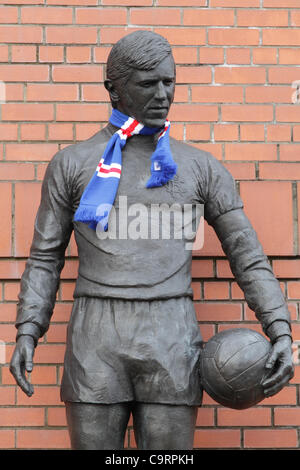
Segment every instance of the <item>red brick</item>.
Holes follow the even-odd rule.
[[[242,87],[234,86],[213,86],[192,86],[192,102],[202,102],[207,103],[218,102],[216,103],[231,102],[242,103],[243,99],[243,91]]]
[[[274,84],[272,83],[277,84],[281,83],[285,84],[289,84],[294,81],[299,80],[299,68],[295,67],[281,67],[277,66],[275,67],[270,67],[269,70],[268,74],[269,78],[269,83]]]
[[[7,386],[0,388],[0,405],[14,405],[15,403],[15,387]]]
[[[115,43],[124,36],[132,32],[140,29],[141,28],[115,27],[102,27],[100,33],[100,43],[103,44],[113,44]],[[142,29],[146,29],[148,28],[144,28]]]
[[[213,264],[212,260],[193,260],[192,263],[192,268],[191,273],[192,271],[192,277],[197,278],[201,278],[214,277],[213,270]]]
[[[89,124],[91,123],[77,123],[79,124],[75,124],[75,130],[76,140],[81,141],[87,139],[93,135],[100,130],[100,125],[97,123]]]
[[[16,7],[6,7],[2,6],[1,9],[0,23],[18,23],[18,8]]]
[[[42,408],[19,408],[0,408],[0,426],[11,426],[15,427],[24,426],[43,426],[45,419],[45,410]]]
[[[206,124],[186,124],[186,139],[187,141],[192,140],[197,141],[206,140],[210,140],[210,126]]]
[[[198,321],[211,321],[215,322],[224,321],[242,321],[242,311],[240,303],[223,303],[205,302],[203,303],[195,303],[195,309]]]
[[[259,165],[259,175],[260,179],[289,180],[300,180],[300,167],[299,163],[282,163],[278,162],[274,163],[268,162],[270,163],[262,163],[262,161]]]
[[[277,182],[267,181],[257,182],[241,182],[240,185],[241,196],[244,202],[246,213],[250,219],[267,254],[286,255],[291,255],[294,253],[293,242],[293,220],[292,197],[292,191],[291,184],[287,182]],[[282,229],[283,225],[285,228],[284,232]]]
[[[262,67],[221,67],[215,69],[215,83],[243,84],[256,83],[265,83],[266,77],[266,70]]]
[[[102,72],[102,66],[94,65],[55,65],[53,68],[53,82],[94,82],[98,83],[102,81],[103,77]]]
[[[251,60],[250,53],[250,49],[242,48],[230,48],[226,51],[227,63],[230,64],[250,64]]]
[[[47,43],[61,44],[97,44],[97,28],[89,27],[77,27],[73,26],[65,27],[51,27],[46,27],[46,39]]]
[[[130,19],[131,24],[138,25],[179,25],[181,21],[181,13],[179,9],[164,9],[162,8],[158,9],[153,8],[149,9],[132,9]],[[126,23],[126,16],[125,18],[125,25]]]
[[[89,104],[82,103],[78,104],[57,104],[57,115],[56,117],[57,121],[72,121],[70,122],[79,121],[77,122],[86,121],[107,121],[108,117],[108,105],[104,104]]]
[[[300,424],[300,411],[298,407],[289,408],[283,407],[285,408],[275,408],[274,413],[274,422],[275,426],[299,426]]]
[[[264,141],[265,139],[265,130],[264,125],[260,124],[241,124],[240,127],[240,137],[241,141]]]
[[[27,84],[27,100],[30,101],[77,101],[79,96],[78,89],[78,85],[72,84]]]
[[[298,110],[298,107],[294,105],[288,105],[284,106],[277,106],[276,111],[276,118],[277,122],[300,122],[300,118]]]
[[[208,44],[215,45],[259,45],[259,30],[249,29],[235,28],[221,29],[223,28],[213,29],[213,28],[208,30]]]
[[[152,6],[153,0],[102,0],[102,4],[105,5],[112,5],[123,6],[121,5],[128,6]]]
[[[101,84],[93,85],[95,84],[90,84],[86,85],[82,85],[82,100],[85,102],[93,102],[91,101],[100,102],[109,102],[109,97],[107,92],[103,85]]]
[[[204,298],[208,300],[227,299],[229,298],[229,284],[226,282],[204,282]]]
[[[51,426],[67,426],[66,414],[65,407],[57,407],[53,408],[49,407],[48,410],[48,425]]]
[[[224,408],[219,408],[217,411],[217,418],[218,426],[271,426],[271,412],[270,408],[262,407],[254,408],[243,410],[232,410]]]
[[[49,78],[49,70],[48,66],[44,65],[34,64],[36,65],[29,64],[23,65],[11,64],[6,65],[0,65],[0,79],[3,81],[20,81],[20,76],[22,79],[22,81],[47,81]]]
[[[253,48],[252,52],[253,56],[253,64],[276,64],[277,62],[277,52],[276,48]]]
[[[211,7],[236,7],[241,8],[241,5],[243,8],[250,7],[259,7],[260,5],[260,0],[244,0],[242,4],[242,6],[240,0],[211,0]]]
[[[0,430],[0,447],[4,449],[11,449],[15,448],[15,432],[14,430],[10,430],[6,429],[8,430]]]
[[[12,194],[12,187],[10,183],[0,182],[0,211],[1,215],[0,238],[0,256],[10,256],[12,247],[12,220],[11,216]],[[0,169],[1,172],[1,166]]]
[[[53,8],[48,6],[42,7],[38,7],[23,7],[21,11],[21,23],[42,24],[72,24],[72,8]]]
[[[198,26],[234,26],[234,10],[225,10],[203,9],[199,10],[191,9],[184,9],[183,12],[183,22],[185,25]]]
[[[193,282],[192,281],[191,286],[193,290],[193,300],[200,300],[202,298],[201,291],[201,284],[198,282]]]
[[[246,162],[224,162],[224,165],[229,171],[236,180],[247,180],[256,179],[256,173],[255,164],[253,161],[252,163]]]
[[[76,23],[79,24],[108,25],[118,25],[127,24],[127,13],[126,9],[113,9],[97,7],[98,8],[76,8]]]
[[[20,130],[21,140],[40,140],[44,141],[45,140],[46,132],[46,126],[45,124],[33,123],[28,123],[24,124],[20,124]]]
[[[66,331],[67,325],[58,324],[52,324],[49,329],[47,333],[47,342],[50,343],[64,343],[66,340]],[[73,286],[73,291],[74,289],[74,284]]]
[[[13,45],[11,49],[12,53],[12,62],[35,62],[37,57],[36,50],[36,46],[27,45],[18,46],[20,45]]]
[[[198,45],[198,46],[206,44],[206,33],[205,29],[195,28],[197,29],[191,28],[174,28],[168,27],[170,28],[159,28],[155,29],[155,33],[156,32],[164,37],[169,41],[171,45]]]
[[[274,45],[285,46],[283,45],[290,46],[300,46],[300,30],[288,28],[284,29],[269,28],[271,29],[263,29],[262,34],[262,45],[265,46]]]
[[[73,124],[69,123],[50,123],[48,126],[48,139],[51,140],[73,140]]]
[[[8,62],[8,45],[0,45],[0,62]]]
[[[288,11],[272,10],[237,10],[237,25],[240,26],[262,27],[267,26],[273,27],[280,26],[289,26],[288,15]]]
[[[47,0],[47,4],[50,5],[65,5],[86,6],[90,5],[92,6],[97,5],[98,1],[99,0]]]
[[[18,161],[22,160],[33,161],[42,160],[46,161],[50,160],[53,155],[58,151],[58,147],[56,144],[52,144],[46,143],[47,144],[33,143],[8,143],[6,150],[6,156],[7,160],[13,160]]]
[[[274,272],[277,277],[284,278],[295,278],[299,277],[300,264],[300,260],[296,259],[291,259],[289,260],[273,260],[272,264]]]
[[[67,47],[67,62],[72,63],[87,63],[91,62],[91,50],[89,46],[71,46]]]
[[[251,86],[246,88],[245,98],[247,103],[291,103],[291,99],[292,93],[291,87],[273,86]]]
[[[173,46],[172,51],[176,64],[193,64],[198,62],[198,52],[196,47],[174,47]]]
[[[217,448],[215,449],[224,448],[240,448],[240,430],[211,430],[207,429],[203,430],[196,429],[195,433],[194,442],[194,448]]]
[[[2,321],[15,322],[16,316],[16,304],[12,303],[0,303],[0,309],[1,319]],[[7,277],[4,274],[3,278]]]
[[[38,26],[21,26],[19,25],[15,26],[5,25],[0,27],[0,43],[42,43],[42,28]]]
[[[16,163],[2,162],[0,164],[0,176],[1,180],[33,180],[35,177],[35,169],[33,164],[25,163],[18,163],[16,166]],[[6,195],[6,205],[10,197],[9,191]],[[4,211],[1,211],[2,216]]]
[[[276,8],[299,8],[299,2],[296,0],[264,0],[263,5],[264,8],[269,8],[267,7]]]
[[[9,121],[50,121],[54,118],[53,106],[52,104],[28,103],[8,103],[2,105],[2,119]]]
[[[215,64],[223,64],[224,60],[224,51],[222,47],[218,48],[210,47],[204,48],[206,47],[201,47],[199,53],[200,58],[199,60],[200,64],[204,64],[205,63],[210,65]]]
[[[18,300],[18,295],[20,288],[20,283],[18,282],[9,282],[4,284],[4,299],[10,301],[14,301]]]
[[[205,221],[204,228],[204,244],[203,248],[199,251],[197,253],[198,256],[224,256],[224,253],[222,249],[221,244],[218,238],[217,237],[215,232],[211,226],[209,226]]]
[[[203,6],[207,6],[207,0],[186,0],[184,1],[184,5],[185,7],[192,6],[200,7]],[[161,6],[178,6],[182,7],[182,0],[158,0],[158,5]],[[152,6],[152,1],[151,4]],[[106,1],[108,0],[104,0]]]
[[[13,140],[17,140],[18,136],[18,129],[16,124],[0,123],[0,140],[4,141],[6,140],[8,141]]]
[[[27,406],[57,405],[61,405],[60,396],[60,387],[56,386],[34,386],[34,393],[31,397],[27,397],[24,393],[19,387],[17,390],[17,404]],[[39,344],[37,351],[41,346]]]
[[[280,160],[285,161],[294,161],[299,162],[299,156],[300,144],[280,144],[279,149],[280,156]]]
[[[39,205],[40,199],[41,186],[40,183],[17,183],[15,186],[15,252],[17,256],[28,256],[30,247],[32,240],[35,216]],[[30,211],[27,210],[30,206]]]
[[[299,299],[300,297],[300,282],[296,282],[296,281],[294,282],[289,282],[288,285],[288,298],[291,299]]]
[[[176,83],[188,83],[186,84],[194,83],[210,83],[212,78],[211,68],[204,66],[198,67],[200,66],[192,67],[193,66],[186,67],[182,66],[178,66],[176,74]]]
[[[70,448],[69,434],[67,430],[17,430],[17,444],[19,448],[24,449],[28,448],[31,449],[66,449]]]
[[[72,301],[75,287],[75,285],[72,281],[72,283],[66,282],[62,282],[60,288],[60,299],[64,301]]]
[[[99,46],[101,47],[94,47],[94,62],[97,63],[104,63],[106,64],[109,53],[111,49],[111,47]]]
[[[261,430],[262,429],[248,430],[246,428],[244,436],[244,448],[291,448],[296,447],[298,442],[296,428],[295,430],[289,429],[273,430],[275,429]]]
[[[202,105],[192,104],[193,105],[187,104],[174,104],[171,109],[169,115],[171,120],[180,122],[185,121],[189,122],[192,121],[218,121],[218,110],[217,106]]]
[[[42,62],[50,62],[48,63],[63,62],[64,60],[64,51],[63,46],[50,46],[46,45],[48,46],[39,46],[39,61]]]
[[[279,48],[279,64],[288,65],[293,64],[291,65],[296,65],[299,63],[300,57],[300,52],[299,48]]]
[[[276,160],[277,156],[275,144],[243,143],[225,143],[225,159],[228,160]]]
[[[238,125],[232,124],[218,124],[214,125],[214,137],[215,141],[237,141],[239,138]]]
[[[54,385],[57,383],[56,370],[56,366],[41,366],[34,364],[33,370],[31,374],[31,383],[35,385]],[[9,370],[9,367],[2,367],[2,383],[5,385],[10,385],[15,384],[15,380]]]
[[[68,302],[61,303],[57,302],[54,308],[54,310],[52,320],[54,322],[67,322],[69,321],[73,303],[66,303]]]
[[[221,107],[222,117],[223,121],[273,121],[273,109],[272,105],[261,105],[257,106],[253,105],[229,105],[226,104]]]
[[[291,141],[291,127],[288,125],[282,125],[278,124],[274,125],[270,124],[267,127],[267,140],[270,141]],[[295,138],[295,133],[294,135],[294,140]]]
[[[13,83],[6,83],[6,101],[23,101],[24,97],[24,86],[23,84]]]
[[[202,407],[198,409],[198,412],[196,424],[197,427],[201,427],[214,426],[214,410],[211,408],[206,408]]]

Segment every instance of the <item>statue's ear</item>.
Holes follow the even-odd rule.
[[[109,79],[107,79],[104,81],[104,85],[107,91],[109,92],[110,98],[112,102],[116,102],[119,101],[120,98],[118,93],[115,87],[113,82]]]

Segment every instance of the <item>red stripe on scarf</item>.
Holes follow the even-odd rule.
[[[123,135],[127,135],[127,137],[130,137],[132,133],[135,129],[139,123],[138,121],[134,120],[130,126],[126,129],[121,128],[122,132]]]

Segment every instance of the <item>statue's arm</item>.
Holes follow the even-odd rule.
[[[199,197],[205,204],[204,214],[207,221],[214,229],[221,242],[224,251],[229,261],[231,269],[239,286],[243,290],[247,304],[255,313],[262,326],[263,331],[271,339],[272,347],[266,366],[270,373],[270,377],[266,379],[263,385],[266,396],[275,394],[288,382],[293,375],[293,370],[291,344],[292,340],[290,322],[290,317],[286,302],[278,281],[275,277],[270,264],[264,253],[255,231],[243,210],[243,203],[236,189],[235,181],[222,164],[209,154],[206,154],[206,166],[202,164],[202,170],[199,177]]]
[[[274,275],[272,269],[253,228],[242,209],[235,209],[216,218],[212,224],[222,244],[223,249],[229,261],[231,269],[239,286],[243,290],[247,304],[255,313],[262,326],[264,332],[269,338],[273,346],[265,368],[270,372],[263,384],[266,396],[270,396],[278,392],[293,377],[293,370],[291,346],[292,341],[289,311],[278,281]]]
[[[58,153],[50,163],[47,169],[42,188],[41,200],[35,222],[33,240],[28,260],[21,281],[16,323],[17,333],[16,339],[17,343],[11,362],[10,369],[20,387],[30,396],[33,391],[25,376],[25,368],[29,373],[32,369],[32,363],[34,351],[38,341],[48,329],[54,306],[60,278],[60,274],[65,262],[65,251],[70,239],[73,227],[73,213],[69,195],[70,186],[67,180],[66,170],[63,157]]]

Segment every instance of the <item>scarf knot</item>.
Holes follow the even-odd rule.
[[[110,210],[114,202],[118,188],[121,175],[122,165],[122,149],[126,145],[127,139],[137,134],[144,135],[151,135],[160,132],[158,137],[157,146],[151,157],[151,175],[146,184],[147,188],[159,187],[167,183],[176,174],[177,166],[172,157],[169,141],[170,122],[167,120],[162,128],[150,128],[143,125],[133,118],[127,116],[114,108],[109,121],[113,125],[119,128],[110,139],[98,164],[95,172],[84,191],[82,195],[78,209],[75,213],[74,220],[85,223],[94,230],[99,226],[101,231],[106,231],[108,227],[108,221]]]

